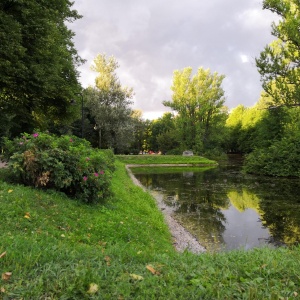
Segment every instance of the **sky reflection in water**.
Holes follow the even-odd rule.
[[[169,169],[149,169],[145,170],[133,169],[133,173],[150,192],[162,193],[165,202],[174,208],[174,217],[196,237],[202,245],[211,251],[238,249],[248,249],[265,245],[294,245],[300,240],[300,184],[298,179],[283,179],[245,175],[240,172],[240,165],[230,164],[207,170],[199,170],[195,171],[189,170],[173,171]]]

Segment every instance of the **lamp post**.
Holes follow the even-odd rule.
[[[75,93],[75,95],[80,95],[81,99],[81,136],[83,139],[84,135],[84,115],[83,102],[84,98],[83,100],[83,94],[81,93]],[[72,101],[76,103],[76,101],[72,100]]]

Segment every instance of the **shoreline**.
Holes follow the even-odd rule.
[[[145,191],[150,192],[150,193],[156,201],[158,207],[163,215],[166,222],[169,228],[169,230],[173,238],[173,244],[175,248],[178,252],[182,252],[186,250],[191,252],[195,254],[200,254],[206,251],[206,250],[190,232],[172,217],[172,215],[174,212],[173,208],[166,205],[163,201],[162,195],[160,193],[153,191],[148,191],[137,179],[129,168],[134,165],[126,165],[125,167],[129,176],[132,180],[134,184],[140,187]]]
[[[178,252],[182,252],[186,250],[196,254],[200,254],[206,251],[206,250],[189,231],[173,218],[172,215],[174,212],[173,208],[170,207],[165,204],[162,197],[162,194],[154,191],[148,191],[137,179],[133,174],[130,169],[131,166],[137,166],[135,165],[125,165],[126,170],[131,179],[132,179],[133,183],[141,188],[145,191],[150,193],[156,202],[157,206],[163,215],[173,239],[173,244],[175,248]],[[0,168],[3,168],[7,166],[7,163],[0,161]]]

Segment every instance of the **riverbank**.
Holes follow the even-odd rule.
[[[64,194],[34,189],[7,183],[8,170],[0,169],[0,219],[0,272],[2,276],[0,283],[0,299],[150,299],[298,299],[300,284],[298,272],[300,265],[300,248],[258,249],[220,253],[206,253],[196,255],[186,251],[179,253],[174,250],[172,237],[161,213],[152,197],[141,189],[133,184],[125,169],[124,164],[117,162],[117,169],[112,179],[112,185],[114,196],[103,204],[95,205],[87,205],[68,198]]]
[[[122,162],[128,165],[142,165],[153,166],[160,165],[173,167],[174,166],[213,166],[217,165],[217,162],[206,158],[201,156],[192,156],[170,155],[116,155],[117,159]]]
[[[186,250],[196,254],[199,254],[205,252],[205,249],[190,232],[174,219],[172,215],[174,212],[172,208],[168,206],[163,202],[162,195],[158,193],[152,192],[151,194],[156,201],[158,207],[164,216],[166,222],[172,235],[174,247],[175,247],[177,251],[182,252]],[[145,190],[144,186],[138,181],[131,171],[129,167],[135,167],[138,165],[126,165],[126,169],[128,173],[134,184],[138,186],[142,189]],[[161,166],[166,166],[164,165],[158,165]]]

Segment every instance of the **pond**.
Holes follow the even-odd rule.
[[[300,239],[300,180],[257,176],[241,173],[241,161],[235,156],[231,156],[227,163],[211,168],[171,168],[162,167],[150,168],[132,168],[133,175],[154,195],[160,193],[165,203],[173,208],[174,218],[184,226],[209,251],[214,251],[238,249],[248,249],[267,245],[276,247],[283,245],[290,246],[299,243]]]

